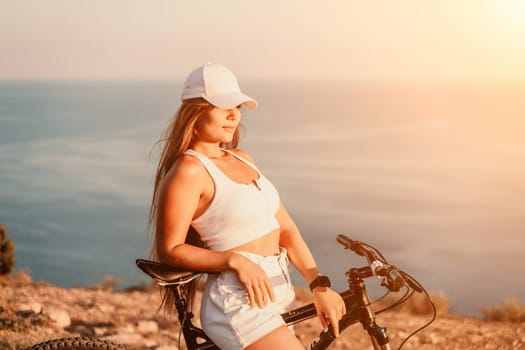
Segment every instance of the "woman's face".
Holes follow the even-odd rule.
[[[221,109],[216,107],[201,116],[197,121],[195,125],[196,136],[194,141],[198,142],[227,143],[232,141],[235,132],[241,120],[241,107],[240,105],[231,109]]]

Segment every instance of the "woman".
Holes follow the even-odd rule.
[[[328,277],[321,276],[310,251],[280,200],[277,191],[258,169],[249,155],[237,148],[242,105],[255,110],[257,102],[241,92],[233,72],[221,65],[209,63],[194,70],[185,81],[182,96],[182,103],[166,136],[166,142],[157,171],[150,218],[155,227],[154,253],[160,261],[185,269],[209,272],[201,308],[201,323],[206,334],[222,349],[303,349],[302,345],[286,326],[279,314],[291,307],[294,295],[287,268],[288,258],[310,285],[318,315],[325,331],[330,323],[338,336],[338,322],[345,313],[345,306],[340,296],[330,289]],[[195,230],[204,244],[204,248],[186,243],[190,230]]]

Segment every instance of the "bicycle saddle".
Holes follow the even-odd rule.
[[[201,275],[201,272],[183,270],[179,270],[176,268],[170,265],[143,259],[137,259],[136,262],[137,267],[141,269],[142,271],[155,280],[161,285],[171,285],[176,284],[181,285],[189,282],[197,278]]]

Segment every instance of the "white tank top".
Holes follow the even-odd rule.
[[[235,182],[222,172],[213,161],[204,155],[190,149],[184,153],[198,158],[202,163],[210,175],[214,183],[214,195],[211,202],[205,212],[192,221],[192,225],[199,234],[201,239],[209,249],[216,251],[225,251],[256,239],[278,228],[279,224],[276,218],[275,214],[279,207],[280,201],[277,191],[270,181],[262,175],[256,167],[250,162],[233,152],[225,149],[223,150],[255,169],[259,177],[251,184],[243,184]]]

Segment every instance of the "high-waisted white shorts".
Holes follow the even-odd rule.
[[[243,349],[274,330],[285,324],[280,314],[291,309],[295,298],[295,294],[288,271],[288,261],[286,249],[282,248],[280,254],[273,256],[263,256],[246,252],[238,252],[259,265],[266,273],[273,286],[275,297],[275,302],[270,301],[264,308],[251,307],[246,289],[241,284],[233,270],[227,270],[215,275],[209,275],[204,289],[200,317],[202,326],[204,331],[220,349],[227,350]]]

